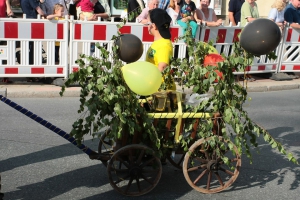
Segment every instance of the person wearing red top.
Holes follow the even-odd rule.
[[[13,16],[14,14],[11,9],[10,2],[9,0],[0,0],[0,18],[6,18],[7,16],[10,17],[8,16]],[[1,81],[1,82],[6,83],[10,83],[11,81],[7,78],[3,78]],[[0,41],[0,45],[5,45],[7,44],[6,41]],[[2,64],[6,64],[6,62],[8,61],[4,60],[3,59]],[[2,199],[1,197],[2,193],[0,193],[0,199]],[[1,184],[0,187],[1,189]]]
[[[12,9],[11,11],[10,1],[8,0],[3,0],[1,1],[0,2],[0,18],[4,18],[8,16],[12,16],[13,14]]]
[[[76,6],[78,18],[81,19],[81,15],[80,17],[81,14],[83,18],[86,17],[88,21],[94,17],[94,7],[98,0],[80,0],[77,4]]]

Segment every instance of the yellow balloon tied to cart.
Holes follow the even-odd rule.
[[[153,94],[153,93],[157,92],[162,82],[162,77],[161,73],[155,65],[151,63],[144,61],[138,61],[136,62],[124,65],[121,69],[123,74],[124,79],[129,88],[136,94],[145,96]]]

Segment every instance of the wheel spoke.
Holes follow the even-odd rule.
[[[132,177],[131,177],[129,182],[125,190],[125,193],[127,193],[132,183],[133,179]]]
[[[208,175],[207,184],[207,190],[211,189],[210,188],[210,186],[212,175],[212,171],[209,171]]]
[[[207,163],[208,163],[208,161],[199,157],[194,158],[204,164]]]
[[[118,169],[114,168],[114,171],[117,172],[128,172],[128,169]]]
[[[128,156],[129,160],[129,163],[130,165],[134,163],[134,159],[132,154],[132,150],[130,149],[128,150],[129,154]]]
[[[219,172],[214,172],[218,180],[222,187],[224,186],[224,184],[219,174],[217,173]]]
[[[205,154],[206,159],[211,160],[207,151],[204,152]]]
[[[145,150],[142,150],[138,158],[137,163],[138,164],[140,164],[145,152]]]
[[[152,158],[148,160],[140,166],[142,167],[142,168],[146,166],[151,163],[151,162],[155,160],[155,158],[153,156]]]
[[[207,186],[207,190],[211,189],[210,188],[210,184],[212,176],[212,172],[210,171],[208,175]]]
[[[198,165],[200,166],[195,166],[188,169],[187,171],[189,172],[197,170],[202,166]]]
[[[193,182],[195,185],[208,171],[206,168]]]
[[[118,176],[118,180],[113,183],[116,184],[117,184],[121,182],[122,181],[123,181],[129,177],[131,176],[129,174],[124,177],[123,178],[119,177]]]
[[[216,160],[217,156],[216,153],[217,155],[216,150],[214,150],[212,154],[212,159],[215,160]]]
[[[228,170],[221,167],[220,166],[220,170],[232,176],[234,176],[234,173]]]
[[[136,178],[136,181],[139,192],[141,192],[140,181],[139,183],[139,178]]]
[[[158,172],[159,171],[159,167],[158,169],[143,169],[142,172],[145,173]]]
[[[153,185],[153,181],[152,183],[148,178],[147,180],[147,176],[146,178],[143,174],[141,174],[141,178],[142,178],[146,181],[152,185]]]
[[[123,164],[129,169],[130,168],[129,164],[126,163],[126,161],[124,161],[119,155],[118,160],[120,161],[119,165],[119,169],[120,168],[122,167],[120,165]]]

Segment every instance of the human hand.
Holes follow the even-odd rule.
[[[7,12],[6,10],[7,14],[7,16],[13,16],[14,14],[10,8],[7,8]]]
[[[182,22],[186,22],[189,21],[189,17],[185,17],[181,19]]]
[[[218,19],[216,22],[216,26],[218,26],[222,25],[223,21],[222,19]]]

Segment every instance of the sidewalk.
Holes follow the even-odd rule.
[[[60,97],[59,93],[62,87],[48,84],[27,82],[24,78],[13,78],[13,83],[6,84],[0,83],[0,94],[9,98],[43,98]],[[259,77],[254,75],[252,76],[257,80],[252,82],[247,82],[247,92],[265,92],[272,91],[285,90],[300,89],[300,79],[295,79],[288,81],[275,81],[270,79]],[[65,90],[64,97],[80,97],[80,87],[70,87]],[[243,81],[239,81],[240,85],[244,83]]]

